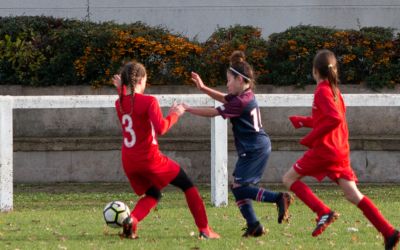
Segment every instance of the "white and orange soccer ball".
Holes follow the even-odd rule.
[[[104,219],[107,225],[114,228],[122,227],[122,224],[125,218],[126,219],[129,215],[130,217],[130,211],[127,205],[124,203],[120,201],[112,201],[106,205],[103,211],[103,213]]]

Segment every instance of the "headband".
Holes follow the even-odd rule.
[[[229,71],[230,70],[235,73],[241,76],[245,79],[249,81],[251,81],[251,79],[243,74],[239,72],[232,67],[229,67]]]

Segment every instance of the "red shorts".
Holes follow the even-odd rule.
[[[329,177],[332,180],[336,182],[340,178],[348,180],[357,182],[358,180],[350,165],[349,159],[344,160],[340,162],[327,161],[317,156],[311,151],[307,151],[302,158],[299,159],[293,166],[293,167],[297,173],[303,176],[310,176],[315,178],[319,181],[322,181],[325,177]]]
[[[160,153],[155,159],[148,160],[142,161],[136,161],[128,155],[123,155],[122,160],[125,173],[129,180],[131,186],[137,195],[143,195],[149,188],[153,186],[160,190],[167,186],[178,174],[180,170],[180,166],[174,161],[165,156]]]

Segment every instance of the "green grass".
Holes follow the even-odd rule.
[[[102,210],[106,203],[112,200],[123,200],[131,209],[137,199],[127,184],[59,184],[49,186],[43,185],[16,185],[14,191],[14,211],[9,213],[0,213],[0,249],[160,249],[164,250],[173,249],[301,249],[383,249],[383,239],[355,206],[345,201],[337,186],[312,186],[317,194],[329,205],[341,214],[339,220],[330,226],[324,234],[317,238],[311,237],[311,232],[315,224],[315,215],[297,199],[290,210],[292,215],[290,224],[279,225],[276,221],[276,209],[274,205],[255,203],[255,210],[262,223],[268,230],[267,236],[245,239],[241,235],[244,222],[231,196],[229,198],[229,206],[225,208],[211,207],[209,187],[201,187],[201,192],[206,203],[210,224],[223,238],[219,240],[198,240],[196,228],[181,192],[173,188],[167,188],[159,205],[139,226],[139,240],[122,240],[117,236],[118,230],[109,228],[103,223]],[[361,185],[360,190],[374,201],[388,219],[396,226],[400,226],[400,185]],[[270,185],[271,190],[283,190],[282,186]],[[349,228],[356,228],[358,232],[349,232]]]

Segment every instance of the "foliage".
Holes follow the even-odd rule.
[[[113,28],[107,31],[108,39],[93,39],[86,45],[84,55],[78,58],[74,63],[77,74],[81,77],[83,81],[91,81],[97,84],[103,84],[109,82],[112,75],[118,72],[122,62],[130,60],[135,60],[143,63],[147,70],[149,81],[155,84],[180,83],[188,83],[190,80],[190,72],[194,67],[200,56],[203,49],[197,44],[177,35],[173,35],[162,28],[150,28],[141,23],[134,23],[136,24],[127,25],[122,29]]]
[[[117,73],[124,61],[135,60],[145,64],[151,84],[190,84],[190,71],[197,71],[209,85],[225,84],[226,72],[232,50],[243,50],[255,71],[258,84],[289,85],[303,86],[314,83],[311,74],[313,57],[318,50],[325,48],[334,51],[338,58],[342,84],[356,84],[365,83],[372,88],[392,87],[400,83],[400,35],[395,36],[393,29],[378,27],[365,27],[358,30],[345,30],[314,26],[297,26],[280,33],[272,34],[267,40],[262,37],[261,31],[258,27],[236,25],[226,28],[218,28],[204,44],[173,33],[162,27],[151,27],[140,22],[128,24],[118,24],[111,22],[98,23],[49,17],[19,16],[21,17],[0,17],[0,84],[16,84],[37,86],[87,84],[98,86],[109,83],[113,74]]]
[[[298,26],[289,29],[284,32],[271,35],[269,42],[269,51],[268,66],[271,73],[268,77],[268,83],[280,85],[304,85],[312,82],[312,60],[317,51],[321,49],[330,49],[336,54],[339,64],[341,79],[342,84],[357,84],[365,82],[373,88],[379,88],[400,83],[396,77],[399,73],[396,69],[398,62],[399,53],[395,49],[398,44],[394,38],[393,30],[381,28],[364,28],[359,31],[351,30],[339,30],[328,28],[312,26]]]
[[[223,84],[226,80],[226,71],[229,64],[229,58],[232,52],[236,50],[241,50],[245,52],[247,60],[253,67],[259,79],[265,76],[268,72],[266,66],[266,62],[268,58],[267,49],[267,41],[261,37],[261,29],[250,26],[241,26],[237,25],[229,28],[218,28],[204,44],[204,52],[202,58],[202,63],[199,71],[205,75],[207,82],[212,85]]]

